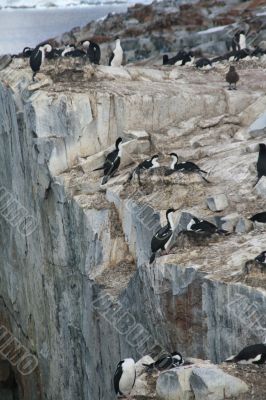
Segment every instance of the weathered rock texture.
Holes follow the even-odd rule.
[[[170,206],[177,208],[176,220],[179,232],[190,214],[214,220],[217,215],[207,208],[206,198],[223,192],[228,199],[226,214],[239,213],[239,219],[263,210],[266,202],[253,188],[256,178],[257,143],[264,137],[255,138],[250,135],[249,126],[266,110],[264,64],[239,64],[241,83],[238,91],[227,92],[224,80],[225,66],[202,73],[193,69],[128,67],[119,69],[103,67],[83,67],[74,62],[48,63],[39,79],[49,78],[50,84],[37,90],[28,90],[31,77],[30,69],[18,59],[0,72],[0,145],[1,187],[24,207],[35,223],[28,226],[25,214],[16,216],[11,206],[1,196],[0,213],[1,272],[0,287],[0,323],[8,328],[38,359],[38,367],[33,374],[25,376],[15,373],[20,390],[20,399],[113,400],[112,376],[117,362],[126,355],[138,359],[145,354],[178,349],[186,356],[195,356],[219,362],[238,351],[245,345],[263,340],[266,325],[264,320],[266,303],[265,275],[257,272],[242,277],[243,264],[264,250],[266,245],[265,231],[256,228],[247,233],[201,239],[179,235],[172,255],[158,257],[152,266],[148,265],[150,240],[160,218],[163,224],[165,211]],[[145,185],[126,183],[129,172],[137,161],[155,152],[160,154],[163,164],[170,165],[168,153],[174,149],[182,159],[191,159],[209,172],[209,185],[197,175],[178,175],[168,178],[156,174],[144,177]],[[122,169],[104,188],[100,186],[100,174],[90,172],[118,136],[122,136],[130,153]]]

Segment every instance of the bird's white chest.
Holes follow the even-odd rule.
[[[117,45],[114,51],[113,50],[114,56],[114,57],[111,63],[111,66],[118,67],[120,67],[122,63],[123,59],[123,51],[120,45],[118,47]]]
[[[160,166],[159,162],[155,160],[153,160],[152,165],[151,169],[152,168],[156,168]]]
[[[119,382],[119,388],[120,392],[126,395],[130,394],[131,391],[135,380],[135,367],[133,366],[123,370],[123,372]]]
[[[242,34],[241,33],[239,41],[239,45],[241,50],[246,48],[246,36]]]

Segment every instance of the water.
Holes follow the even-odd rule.
[[[25,46],[34,47],[40,42],[50,38],[55,37],[78,26],[85,26],[89,21],[104,17],[110,12],[114,12],[118,13],[127,10],[127,4],[113,5],[102,5],[81,7],[28,9],[5,9],[0,10],[0,54],[5,54],[9,53],[14,54],[20,52]]]

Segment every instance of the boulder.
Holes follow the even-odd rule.
[[[190,379],[190,383],[195,396],[195,400],[219,400],[230,399],[240,395],[248,391],[248,387],[245,382],[224,372],[216,366],[213,365],[209,367],[194,367]]]
[[[180,367],[181,368],[176,368],[165,372],[160,374],[156,384],[156,392],[159,399],[164,400],[193,400],[194,396],[190,386],[190,379],[192,372],[192,368]]]

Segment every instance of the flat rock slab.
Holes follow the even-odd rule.
[[[190,383],[195,396],[195,400],[220,400],[229,399],[237,396],[248,391],[248,387],[245,382],[241,380],[223,372],[222,370],[217,367],[213,366],[207,367],[194,367],[190,379]]]

